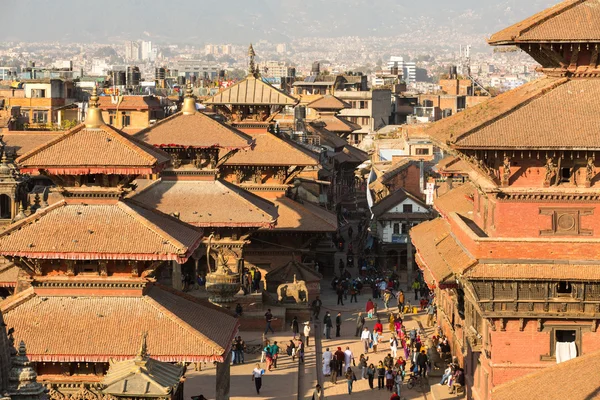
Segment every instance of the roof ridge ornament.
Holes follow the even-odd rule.
[[[258,78],[259,76],[259,71],[258,67],[255,62],[256,53],[255,52],[252,44],[250,44],[248,51],[249,62],[248,71],[248,77],[253,76],[251,77]]]
[[[186,89],[183,103],[181,112],[182,111],[183,115],[193,115],[197,113],[196,104],[196,100],[193,94],[193,89],[191,83],[188,83]]]
[[[105,123],[102,116],[102,112],[99,108],[99,98],[97,92],[97,88],[95,85],[92,91],[92,95],[89,100],[88,110],[86,118],[84,123],[86,128],[96,129],[102,127],[100,126],[105,125]]]

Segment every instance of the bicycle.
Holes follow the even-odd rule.
[[[412,389],[416,386],[418,386],[422,389],[424,389],[425,385],[425,380],[421,375],[417,374],[411,374],[408,379],[407,384],[408,389]]]

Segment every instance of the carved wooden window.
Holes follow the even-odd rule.
[[[574,236],[578,235],[585,236],[590,236],[593,234],[593,230],[581,228],[581,217],[591,215],[593,214],[594,209],[570,209],[540,208],[540,214],[550,216],[551,218],[551,229],[544,230],[540,230],[540,236]]]
[[[557,296],[561,297],[570,296],[573,294],[573,285],[569,282],[558,282],[556,286],[556,290]]]
[[[586,300],[596,299],[600,299],[600,285],[594,284],[588,284],[585,290],[586,292]]]
[[[95,275],[99,274],[98,273],[98,265],[96,264],[82,264],[76,266],[78,274]]]
[[[518,295],[519,299],[527,300],[531,299],[532,300],[538,300],[545,299],[546,294],[545,289],[545,284],[541,283],[533,282],[526,282],[528,283],[522,282],[524,283],[520,283],[518,290]]]
[[[477,294],[479,298],[483,300],[492,298],[491,297],[491,284],[487,282],[474,282],[473,285]]]

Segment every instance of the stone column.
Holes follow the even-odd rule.
[[[182,270],[181,265],[174,261],[173,260],[172,275],[172,284],[173,288],[177,290],[181,290],[183,289],[182,282]]]
[[[217,363],[216,370],[216,400],[230,400],[230,374],[231,352],[229,352],[223,363]]]
[[[416,274],[413,274],[413,247],[410,236],[410,232],[407,235],[407,277],[409,288],[413,281]]]

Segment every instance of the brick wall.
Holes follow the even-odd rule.
[[[392,193],[400,188],[404,189],[413,195],[421,199],[424,199],[424,195],[420,192],[420,170],[418,165],[411,165],[402,171],[401,171],[386,184],[390,185],[390,192]]]

